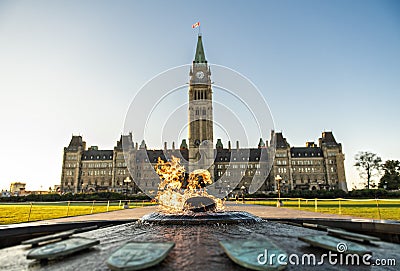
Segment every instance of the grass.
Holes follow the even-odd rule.
[[[0,224],[8,224],[34,221],[50,219],[71,216],[76,216],[96,213],[107,212],[107,202],[84,202],[71,202],[68,207],[68,202],[57,202],[41,203],[34,202],[31,207],[31,203],[0,203]],[[121,206],[119,201],[116,202],[110,202],[108,209],[108,211],[113,211],[123,209],[123,200]],[[132,202],[129,204],[130,208],[152,205],[150,202]]]
[[[25,222],[57,218],[70,216],[74,216],[105,212],[107,211],[107,202],[71,202],[68,208],[68,202],[58,202],[40,203],[34,202],[31,207],[30,203],[0,203],[0,224],[8,224]],[[400,200],[378,200],[379,208],[378,210],[375,200],[340,200],[341,207],[339,212],[339,200],[325,200],[317,199],[317,212],[346,215],[374,219],[379,219],[400,220]],[[283,199],[284,208],[290,208],[307,211],[315,211],[315,199],[300,199],[300,209],[298,199]],[[276,206],[276,200],[273,199],[269,200],[246,200],[245,203],[272,206]],[[123,202],[110,202],[108,211],[120,210],[123,206]],[[150,202],[130,202],[130,208],[152,205],[154,204]]]
[[[290,208],[307,211],[315,211],[325,213],[347,215],[358,217],[374,219],[400,220],[400,200],[378,200],[379,209],[375,199],[369,200],[340,200],[340,210],[339,207],[339,200],[325,200],[317,199],[317,211],[315,208],[315,199],[300,199],[300,209],[298,199],[282,199],[285,208]],[[272,199],[270,200],[246,200],[245,203],[272,206],[276,206],[277,201]]]

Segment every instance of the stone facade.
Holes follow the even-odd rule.
[[[268,193],[277,189],[275,178],[279,174],[282,178],[281,190],[286,191],[295,189],[300,190],[322,190],[341,189],[347,191],[344,167],[344,157],[341,144],[336,142],[332,132],[323,132],[317,146],[314,142],[306,142],[306,147],[291,147],[282,133],[272,131],[270,141],[266,143],[261,139],[256,148],[240,148],[238,141],[234,149],[228,141],[228,147],[224,148],[222,142],[218,138],[214,154],[213,173],[215,181],[222,180],[216,187],[222,193],[229,187],[235,190],[251,191],[250,186],[253,182],[261,184],[258,192]],[[64,192],[71,192],[75,193],[84,192],[107,191],[136,193],[140,191],[150,194],[156,194],[159,178],[154,169],[159,157],[165,161],[174,156],[180,158],[187,171],[191,170],[188,165],[189,153],[185,139],[181,144],[179,149],[166,149],[148,150],[144,140],[139,146],[132,141],[132,134],[121,136],[113,150],[100,150],[94,146],[86,148],[81,136],[73,136],[68,147],[64,148],[64,156],[60,190]],[[122,143],[127,144],[123,150]],[[240,180],[233,183],[232,180]],[[126,182],[127,178],[131,182]]]
[[[318,146],[313,142],[306,142],[306,147],[291,147],[281,133],[275,133],[276,143],[277,141],[274,163],[269,179],[269,183],[274,185],[269,187],[271,191],[277,187],[274,177],[278,175],[282,176],[282,189],[287,190],[297,189],[306,190],[335,189],[339,189],[347,191],[346,181],[344,167],[344,156],[341,144],[336,142],[332,132],[323,132],[321,138],[319,138]]]
[[[212,99],[211,76],[210,69],[206,60],[202,42],[202,36],[199,34],[195,57],[190,72],[189,96],[188,121],[189,160],[189,170],[192,171],[196,169],[208,169],[213,177],[214,171],[213,164],[214,160],[213,153],[213,110]]]
[[[278,189],[274,178],[278,175],[282,176],[281,190],[301,189],[305,190],[338,189],[347,190],[344,167],[344,157],[341,144],[336,142],[332,132],[323,132],[317,146],[314,142],[307,142],[305,147],[291,147],[281,133],[272,131],[269,142],[260,139],[257,148],[240,148],[236,141],[236,148],[232,148],[230,141],[225,149],[222,142],[219,138],[214,149],[211,73],[205,57],[201,36],[199,35],[197,45],[195,59],[190,70],[188,121],[188,137],[189,147],[184,139],[179,148],[175,150],[175,142],[169,150],[165,142],[164,149],[154,150],[148,150],[144,140],[139,144],[133,142],[131,133],[127,135],[122,135],[113,150],[100,150],[95,146],[87,148],[81,136],[73,136],[68,146],[64,150],[60,191],[78,193],[82,192],[109,191],[128,193],[144,192],[149,195],[155,195],[158,187],[159,178],[154,169],[159,158],[165,161],[174,156],[180,158],[188,173],[199,168],[207,168],[216,183],[214,194],[223,194],[234,189],[252,193],[257,191],[267,193]]]

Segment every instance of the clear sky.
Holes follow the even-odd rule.
[[[177,1],[0,1],[0,121],[1,125],[0,188],[7,189],[12,181],[27,182],[27,189],[45,189],[60,182],[63,147],[67,146],[72,134],[81,134],[89,145],[97,145],[103,149],[112,149],[123,130],[124,117],[135,94],[150,78],[167,69],[193,61],[197,33],[190,28],[193,23],[200,21],[208,62],[226,66],[236,70],[249,78],[262,92],[271,109],[277,130],[281,130],[292,146],[303,146],[306,141],[317,140],[323,130],[332,130],[337,140],[342,143],[346,159],[346,173],[350,189],[360,180],[353,167],[355,154],[359,151],[377,152],[384,159],[400,159],[399,126],[400,106],[400,1],[369,1]]]

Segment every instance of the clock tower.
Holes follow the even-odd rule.
[[[189,170],[192,171],[198,169],[208,169],[213,178],[214,172],[213,127],[213,116],[212,97],[211,80],[210,78],[211,72],[205,57],[201,34],[199,34],[195,56],[190,72],[189,95],[188,126],[189,154]]]

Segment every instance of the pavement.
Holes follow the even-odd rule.
[[[158,210],[158,206],[145,206],[147,207],[142,207],[118,210],[109,212],[92,214],[79,216],[67,217],[31,222],[5,225],[1,225],[0,229],[31,226],[48,225],[52,224],[81,222],[102,221],[117,221],[124,222],[122,221],[130,222],[138,220],[144,215]],[[229,202],[226,205],[226,211],[245,211],[259,217],[266,219],[306,219],[310,218],[317,219],[357,219],[357,217],[348,216],[314,212],[297,210],[298,209],[271,207],[273,206],[268,206],[249,204],[233,203]]]
[[[321,219],[357,219],[358,217],[349,216],[323,213],[306,211],[290,208],[266,206],[260,205],[250,204],[232,203],[228,203],[226,207],[227,211],[245,211],[264,219],[304,219],[308,218]]]

